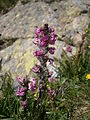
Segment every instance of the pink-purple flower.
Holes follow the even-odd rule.
[[[27,106],[27,100],[21,102],[23,108],[25,109]]]
[[[53,39],[52,37],[49,41],[50,46],[51,45],[54,45],[55,43],[54,37]]]
[[[38,38],[35,38],[34,43],[34,44],[39,45],[39,43]]]
[[[27,91],[27,88],[25,86],[24,88],[18,87],[18,93],[17,91],[16,96],[20,96],[18,97],[23,96],[24,96],[26,91]]]
[[[67,45],[66,51],[68,52],[72,52],[72,46],[70,44],[68,47]]]
[[[42,47],[46,47],[48,43],[49,36],[47,35],[40,38],[40,46]]]
[[[49,58],[50,65],[51,63],[52,65],[54,60],[51,58]]]
[[[36,32],[34,33],[38,35],[40,32],[41,31],[40,28],[38,28],[34,31]]]
[[[51,33],[54,32],[54,28],[52,27],[50,27],[50,31]]]
[[[50,88],[47,89],[47,90],[50,97],[53,98],[55,95],[55,90],[53,90]]]
[[[47,42],[49,38],[49,36],[47,35],[40,38],[41,43],[42,41],[46,41]]]
[[[43,80],[39,81],[39,92],[41,90],[43,85],[43,81],[41,81]]]
[[[55,95],[55,90],[50,89],[49,91],[49,95],[52,99]]]
[[[54,47],[50,47],[49,50],[49,51],[50,54],[54,54],[55,50],[55,48]]]
[[[51,34],[51,37],[49,41],[50,46],[51,45],[54,45],[56,40],[56,36],[54,32]]]
[[[22,79],[18,76],[17,75],[16,79],[20,84],[24,85],[25,81],[25,80],[24,76]]]
[[[37,36],[39,37],[44,35],[44,28],[42,27],[38,28],[35,30],[35,35],[39,35]]]
[[[40,72],[40,66],[36,64],[35,65],[32,69],[33,72],[38,73]]]
[[[51,77],[49,77],[48,80],[50,83],[53,82],[55,82],[55,79]]]
[[[38,50],[37,52],[37,49],[34,53],[34,56],[39,57],[43,55],[44,54],[43,50]]]
[[[53,75],[53,71],[49,71],[48,74],[49,78],[50,77]]]
[[[36,79],[34,78],[32,78],[29,84],[29,90],[34,91],[36,90]]]
[[[40,44],[41,47],[46,47],[47,46],[47,42],[45,41],[41,41]]]

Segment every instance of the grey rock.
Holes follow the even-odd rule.
[[[21,38],[33,37],[34,32],[35,28],[35,26],[40,26],[45,23],[47,23],[55,27],[58,35],[62,36],[63,31],[64,32],[66,33],[66,38],[70,33],[69,37],[71,34],[73,37],[74,33],[74,31],[72,35],[71,32],[72,34],[72,31],[82,30],[84,31],[87,26],[89,22],[88,14],[89,13],[84,13],[81,11],[86,11],[88,12],[89,8],[89,6],[87,9],[87,6],[83,0],[78,1],[76,0],[67,0],[69,1],[52,2],[50,5],[43,2],[31,2],[24,5],[23,5],[19,2],[11,11],[4,15],[0,17],[0,34],[5,38],[9,37],[14,38],[16,37]],[[75,27],[74,23],[75,21],[77,27]]]
[[[90,18],[88,16],[88,12],[90,8],[89,0],[62,0],[58,2],[56,1],[50,3],[52,4],[48,4],[41,0],[37,2],[32,1],[24,5],[19,1],[15,7],[6,14],[2,15],[0,18],[0,34],[3,41],[4,39],[4,42],[7,42],[7,38],[13,39],[11,38],[17,38],[17,40],[16,40],[6,48],[1,50],[0,53],[0,58],[2,58],[2,70],[3,72],[10,71],[14,79],[18,74],[22,76],[26,74],[29,74],[35,62],[37,62],[33,55],[33,51],[37,48],[33,45],[34,33],[36,26],[41,26],[46,23],[47,23],[51,26],[54,26],[56,33],[61,40],[69,38],[71,39],[75,38],[75,33],[80,32],[82,35],[85,31],[85,30],[90,22]],[[65,43],[66,42],[57,40],[56,45],[55,44],[56,48],[55,57],[59,59],[61,56],[63,47],[65,47]],[[49,1],[49,2],[52,0],[45,0],[46,2]]]

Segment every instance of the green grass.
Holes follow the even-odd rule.
[[[86,80],[86,75],[89,74],[90,74],[90,48],[89,50],[88,45],[90,45],[90,26],[88,27],[88,31],[86,35],[87,39],[87,44],[85,48],[86,51],[84,55],[83,52],[84,51],[80,51],[72,58],[68,57],[65,51],[63,51],[62,60],[56,60],[58,63],[59,61],[60,67],[58,68],[59,72],[59,80],[56,98],[58,102],[58,105],[56,101],[56,103],[58,107],[58,113],[59,115],[61,111],[62,116],[58,118],[58,120],[89,120],[90,118],[90,79],[88,80]],[[61,90],[58,90],[59,89]]]
[[[0,99],[0,119],[9,118],[16,118],[18,115],[19,107],[20,105],[18,100],[16,96],[15,95],[13,85],[13,79],[12,79],[10,74],[8,73],[9,74],[6,73],[3,77],[2,75],[2,80],[3,82],[1,90],[2,90],[2,95]]]

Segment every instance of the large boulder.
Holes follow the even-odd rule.
[[[60,2],[53,2],[50,4],[48,4],[44,2],[30,2],[24,5],[19,2],[18,3],[15,8],[14,8],[9,12],[0,17],[0,35],[4,38],[10,37],[11,38],[25,38],[29,37],[30,38],[34,37],[34,33],[33,35],[36,26],[40,26],[45,23],[49,23],[49,25],[51,25],[55,27],[57,33],[60,37],[65,36],[69,37],[74,35],[74,32],[78,31],[79,32],[84,31],[87,27],[89,23],[89,19],[90,20],[88,16],[89,6],[90,1],[88,0],[87,1],[87,2],[83,0],[69,0],[67,1],[63,0]]]

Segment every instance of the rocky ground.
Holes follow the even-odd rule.
[[[34,31],[36,27],[36,26],[40,26],[44,24],[44,23],[48,23],[50,26],[54,26],[56,33],[58,37],[56,44],[56,48],[55,57],[60,58],[61,56],[62,50],[64,46],[64,49],[66,45],[64,41],[70,40],[71,39],[74,45],[78,44],[83,41],[83,37],[82,37],[85,33],[86,28],[87,28],[90,21],[89,15],[90,11],[90,0],[64,0],[51,2],[47,2],[47,0],[41,1],[36,0],[38,1],[33,1],[26,3],[28,4],[23,4],[19,1],[15,7],[7,13],[1,16],[0,17],[0,59],[2,59],[2,72],[10,71],[13,77],[14,77],[18,74],[20,75],[27,74],[27,76],[30,72],[30,70],[34,64],[36,60],[33,55],[33,51],[35,48],[34,44],[33,46],[34,35]],[[75,48],[73,52],[74,54],[76,49]]]

